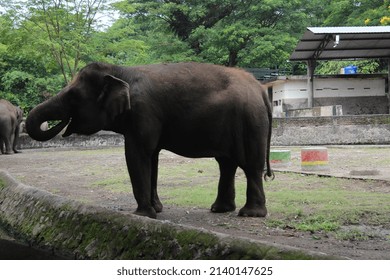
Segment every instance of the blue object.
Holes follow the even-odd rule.
[[[344,68],[344,74],[357,74],[358,68],[359,67],[352,65],[350,65]]]

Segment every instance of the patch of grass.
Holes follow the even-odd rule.
[[[97,181],[91,184],[91,187],[102,187],[112,192],[120,192],[118,193],[124,192],[128,193],[131,189],[130,186],[129,177],[126,173],[126,175],[122,174],[118,174],[118,175],[102,180]]]
[[[320,231],[329,232],[335,231],[340,228],[340,224],[336,221],[332,221],[332,217],[328,218],[321,215],[314,215],[316,216],[312,216],[302,219],[301,223],[298,221],[294,227],[299,230],[303,231],[318,232]]]
[[[160,191],[160,195],[163,200],[163,203],[168,204],[187,207],[191,207],[210,208],[211,204],[215,201],[216,195],[216,189],[211,185],[203,185],[195,187],[190,187],[186,186],[174,188],[168,188]]]
[[[371,239],[372,237],[371,235],[363,231],[361,231],[357,229],[349,229],[351,230],[344,231],[340,231],[335,234],[336,238],[341,240],[356,241],[365,241]]]
[[[159,169],[158,177],[160,182],[165,185],[169,186],[169,184],[176,185],[180,185],[185,181],[190,183],[194,181],[198,181],[198,179],[205,180],[208,178],[212,180],[218,179],[219,168],[215,160],[211,159],[202,159],[198,160],[184,160],[177,164],[160,164]]]
[[[3,181],[0,177],[0,189],[2,189],[6,186],[5,185],[4,179]]]

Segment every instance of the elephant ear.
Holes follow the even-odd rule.
[[[104,78],[105,84],[102,92],[98,98],[98,103],[100,103],[103,109],[107,114],[110,120],[112,121],[119,115],[130,109],[130,99],[129,84],[122,80],[111,75],[106,75]]]

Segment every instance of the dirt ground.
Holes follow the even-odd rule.
[[[90,149],[86,151],[65,149],[49,149],[23,150],[21,154],[7,155],[0,155],[0,169],[6,170],[14,177],[23,183],[43,189],[55,194],[77,200],[82,202],[94,204],[118,211],[133,212],[137,206],[129,187],[129,192],[125,194],[111,191],[106,188],[91,187],[91,182],[105,179],[112,170],[126,170],[123,147],[117,147],[112,149]],[[164,211],[158,215],[158,220],[167,220],[180,224],[186,224],[228,234],[261,240],[270,243],[277,243],[352,259],[390,259],[390,229],[382,229],[384,238],[376,238],[360,241],[341,241],[325,233],[318,233],[314,236],[310,233],[287,228],[283,229],[270,228],[266,226],[263,218],[249,218],[237,217],[237,212],[222,214],[211,213],[209,209],[195,208],[182,208],[166,205],[163,200]],[[368,179],[367,187],[379,192],[390,193],[390,146],[347,146],[329,148],[329,170],[322,173],[326,175],[344,177],[351,177],[350,172],[365,174],[359,178]],[[171,166],[176,166],[183,162],[196,161],[192,159],[183,158],[164,150],[160,156],[160,165]],[[275,169],[300,172],[300,147],[286,148],[292,151],[292,165]],[[351,180],[351,189],[353,186],[355,180]],[[283,172],[276,175],[283,176]]]

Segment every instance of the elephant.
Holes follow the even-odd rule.
[[[220,175],[216,200],[211,206],[211,212],[224,212],[235,211],[235,174],[238,166],[244,171],[247,181],[246,203],[238,212],[238,216],[265,217],[267,212],[263,183],[263,171],[265,179],[273,175],[269,161],[272,120],[271,106],[265,88],[249,73],[240,69],[204,63],[188,62],[144,65],[128,67],[97,62],[93,62],[80,70],[73,80],[56,95],[32,109],[26,120],[26,131],[34,140],[43,141],[51,139],[66,127],[63,137],[73,134],[90,135],[101,130],[113,131],[124,136],[125,158],[137,207],[134,214],[156,218],[163,207],[157,192],[157,185],[159,152],[164,149],[185,157],[197,158],[206,157],[215,158],[219,165]],[[57,124],[45,132],[40,129],[41,122],[57,120]]]
[[[4,99],[0,99],[0,147],[1,153],[6,154],[19,153],[17,152],[21,152],[16,149],[18,138],[19,138],[20,124],[23,118],[23,110],[19,107],[14,106],[8,101]],[[3,148],[5,144],[5,149]]]

